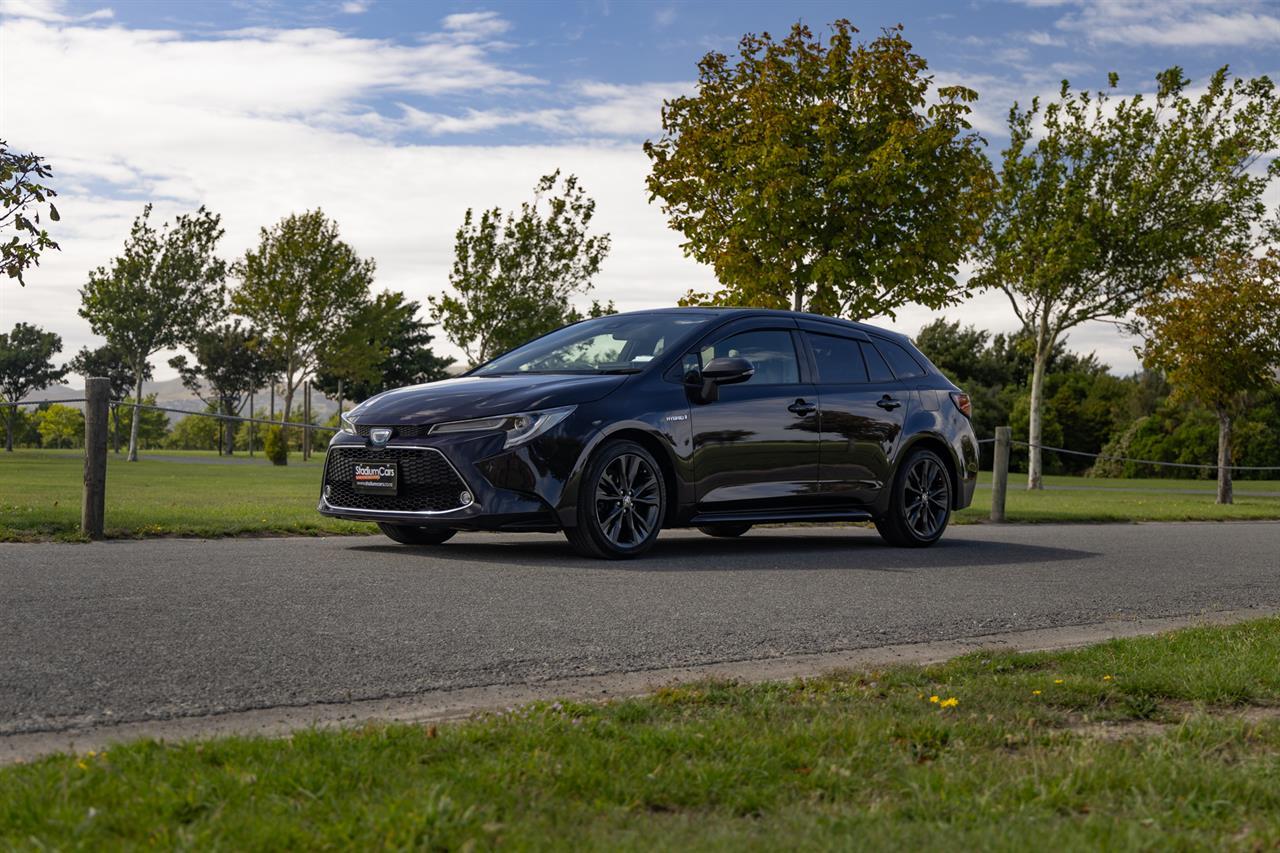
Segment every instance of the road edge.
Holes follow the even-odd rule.
[[[220,714],[91,726],[57,731],[0,735],[0,765],[22,763],[55,753],[101,750],[113,744],[147,738],[164,741],[199,740],[228,735],[282,737],[300,729],[350,727],[370,722],[439,723],[542,700],[559,699],[594,701],[643,695],[662,687],[709,679],[727,679],[753,683],[815,676],[839,670],[856,670],[902,664],[924,665],[942,662],[979,649],[1025,652],[1068,649],[1120,638],[1146,636],[1195,625],[1223,625],[1280,614],[1280,607],[1258,607],[1154,618],[1118,619],[1097,623],[977,635],[946,640],[855,649],[837,652],[729,662],[437,691],[406,697],[266,708]]]

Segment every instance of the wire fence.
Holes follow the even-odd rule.
[[[1043,444],[1037,445],[1021,440],[1013,439],[1011,445],[1028,449],[1037,448],[1043,451],[1049,451],[1104,461],[1112,461],[1173,468],[1202,470],[1218,470],[1220,466],[1216,463],[1184,463],[1142,459],[1072,450]],[[1280,466],[1252,466],[1230,465],[1226,468],[1235,471],[1280,472]],[[978,444],[995,444],[996,438],[978,439]]]
[[[111,400],[108,405],[173,413],[189,416],[197,416],[213,418],[221,420],[277,426],[294,427],[305,429],[338,432],[339,428],[311,423],[286,421],[272,418],[261,418],[161,406],[124,400]],[[9,402],[0,403],[0,407],[35,406],[56,404],[85,403],[86,398],[62,398],[64,399]]]
[[[199,416],[240,423],[250,423],[338,433],[340,428],[311,423],[286,421],[270,418],[261,418],[204,411],[197,411],[115,399],[111,405],[173,413],[189,416]],[[1081,451],[1013,439],[1010,445],[1026,449],[1037,448],[1041,450],[1103,461],[1200,471],[1216,471],[1220,466],[1216,463],[1189,463],[1142,459],[1106,454]],[[78,403],[84,403],[86,398],[63,398],[59,399],[0,403],[7,407]],[[1265,472],[1280,472],[1280,466],[1255,466],[1229,465],[1231,471]],[[996,438],[977,439],[980,445],[995,444]]]

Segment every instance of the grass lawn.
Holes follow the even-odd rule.
[[[288,467],[275,468],[259,454],[251,464],[218,463],[215,452],[162,451],[142,454],[139,463],[124,462],[124,455],[109,454],[105,522],[108,537],[137,537],[161,535],[217,536],[247,533],[266,534],[358,533],[377,530],[373,526],[323,518],[316,511],[323,459],[321,455],[304,464],[298,454],[292,455]],[[83,470],[82,451],[18,451],[0,454],[0,541],[78,538]]]
[[[448,725],[372,725],[348,731],[309,731],[281,740],[231,738],[176,746],[143,741],[84,756],[63,755],[0,770],[0,848],[25,849],[150,846],[225,849],[514,846],[519,848],[880,849],[1273,849],[1280,844],[1280,618],[1227,627],[1199,628],[1052,654],[975,653],[947,664],[752,686],[710,683],[663,690],[650,697],[599,704],[544,703]]]
[[[135,537],[164,535],[210,536],[260,534],[370,533],[376,530],[372,525],[325,519],[316,513],[322,457],[303,464],[296,453],[286,468],[273,468],[260,455],[251,462],[241,454],[234,463],[220,462],[212,452],[154,451],[132,465],[112,453],[109,458],[106,525],[110,537]],[[1241,481],[1234,506],[1216,507],[1212,494],[1177,494],[1177,489],[1213,489],[1207,481],[1127,480],[1096,480],[1073,477],[1049,477],[1048,484],[1087,486],[1089,491],[1057,490],[1029,493],[1011,479],[1006,511],[1011,522],[1280,519],[1280,498],[1250,492],[1280,492],[1280,481]],[[21,451],[0,454],[0,541],[78,538],[82,477],[82,451]],[[956,515],[959,523],[980,522],[989,516],[990,490],[979,488],[973,507]]]
[[[1235,483],[1234,504],[1223,506],[1215,504],[1215,482],[1202,480],[1129,479],[1102,479],[1066,476],[1045,477],[1046,490],[1030,492],[1025,489],[1025,475],[1011,474],[1006,502],[1007,519],[1016,522],[1103,522],[1280,519],[1280,481],[1239,481]],[[991,502],[990,473],[983,471],[973,504],[955,516],[958,523],[979,522],[989,518]],[[1204,492],[1200,494],[1181,493],[1192,490]]]

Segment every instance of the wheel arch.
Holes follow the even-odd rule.
[[[945,438],[939,434],[931,432],[921,432],[911,437],[903,446],[899,454],[894,470],[895,479],[901,465],[913,450],[922,448],[931,450],[941,458],[948,475],[951,487],[951,501],[953,510],[960,509],[958,505],[961,499],[960,467],[955,450]]]
[[[578,492],[589,461],[597,450],[609,442],[619,440],[629,440],[638,444],[650,453],[658,464],[666,493],[666,504],[662,521],[664,528],[673,524],[678,508],[678,485],[673,451],[665,437],[645,425],[627,422],[601,433],[583,449],[574,467],[573,472],[562,494],[557,510],[561,525],[567,527],[576,525]]]

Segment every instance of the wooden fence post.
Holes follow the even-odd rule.
[[[992,504],[990,520],[997,523],[1002,523],[1007,519],[1005,511],[1011,443],[1011,428],[1007,426],[996,427],[992,487]]]
[[[86,380],[84,485],[81,524],[82,532],[91,539],[103,539],[107,453],[108,415],[110,392],[110,383],[107,378],[93,377]]]
[[[256,417],[254,410],[254,391],[250,389],[249,398],[249,415],[250,419],[247,423],[248,435],[248,446],[249,444],[248,455],[254,457],[254,430],[255,424],[252,419]]]

